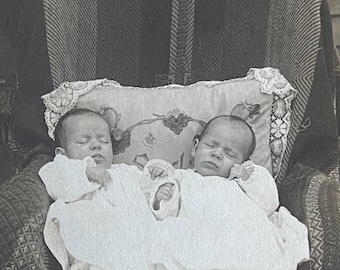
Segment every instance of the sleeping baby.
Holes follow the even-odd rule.
[[[306,226],[293,217],[284,207],[280,207],[279,211],[275,211],[279,205],[277,188],[273,178],[265,168],[257,165],[248,160],[255,147],[255,136],[250,126],[242,119],[235,116],[226,115],[217,117],[209,121],[199,138],[195,138],[191,152],[193,157],[194,169],[184,170],[176,170],[168,163],[161,160],[152,160],[144,167],[144,174],[150,178],[160,183],[160,188],[151,195],[150,208],[159,219],[165,219],[160,223],[165,245],[165,252],[170,252],[173,264],[182,265],[189,269],[296,269],[298,263],[309,258],[309,253]],[[174,215],[178,218],[168,218]]]

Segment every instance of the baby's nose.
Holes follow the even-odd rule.
[[[101,145],[99,141],[97,140],[93,140],[91,144],[91,148],[94,149],[100,149]]]
[[[220,150],[214,150],[216,151],[212,152],[212,156],[218,159],[221,159],[222,158],[222,154]]]

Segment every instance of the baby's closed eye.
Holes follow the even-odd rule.
[[[110,143],[110,138],[108,136],[104,135],[100,135],[99,137],[98,135],[98,141],[102,143],[106,144]]]
[[[79,139],[77,140],[77,144],[86,144],[88,141],[89,140],[85,138],[83,139]]]
[[[235,158],[235,154],[233,152],[226,150],[224,151],[225,155],[226,155],[231,158]]]
[[[206,143],[204,144],[208,147],[214,147],[216,145],[213,143]]]

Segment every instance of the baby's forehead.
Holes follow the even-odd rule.
[[[79,122],[79,120],[80,120],[86,123],[90,123],[93,122],[93,118],[101,119],[103,121],[107,123],[107,121],[101,116],[95,113],[89,112],[84,112],[84,113],[72,115],[69,115],[66,119],[65,117],[64,122]]]
[[[83,113],[85,114],[71,115],[69,116],[65,119],[64,119],[62,124],[63,130],[67,131],[69,130],[73,132],[75,127],[82,129],[86,128],[88,129],[90,128],[104,130],[110,130],[110,128],[108,122],[101,116],[94,113]]]
[[[213,121],[212,121],[208,127],[208,133],[209,131],[209,130],[222,129],[228,130],[229,129],[234,129],[245,130],[249,129],[249,128],[246,123],[232,119],[218,118]]]

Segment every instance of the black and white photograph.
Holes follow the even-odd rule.
[[[0,0],[0,270],[277,270],[340,270],[340,183],[339,179],[340,91],[340,0],[37,0]]]

